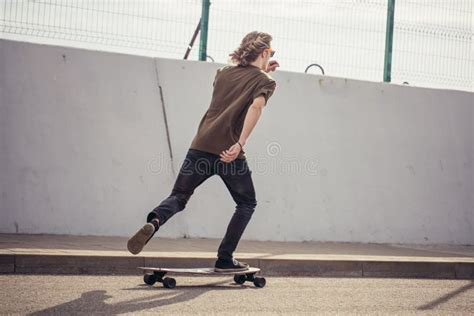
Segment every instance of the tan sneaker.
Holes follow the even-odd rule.
[[[129,239],[127,243],[127,247],[130,252],[135,255],[141,252],[144,247],[154,234],[155,232],[155,228],[153,224],[149,223],[147,223],[133,236]]]

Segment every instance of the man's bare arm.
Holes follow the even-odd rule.
[[[226,162],[230,162],[236,159],[242,148],[246,143],[249,136],[256,125],[260,117],[266,101],[263,95],[256,97],[250,106],[248,110],[244,120],[244,124],[242,130],[238,143],[232,145],[229,149],[222,152],[220,156],[222,160]]]
[[[263,95],[256,97],[253,102],[249,108],[245,118],[243,128],[239,139],[239,143],[243,146],[246,144],[247,140],[258,121],[260,117],[266,101]]]

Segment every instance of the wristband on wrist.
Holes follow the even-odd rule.
[[[242,150],[243,148],[243,147],[239,141],[237,142],[241,148]]]

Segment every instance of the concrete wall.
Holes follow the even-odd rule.
[[[247,155],[257,191],[258,206],[243,238],[263,240],[314,240],[388,243],[455,244],[474,244],[473,156],[473,94],[468,92],[429,89],[278,71],[271,75],[277,80],[277,88],[247,146]],[[221,64],[142,57],[14,42],[2,40],[0,44],[1,107],[0,116],[1,232],[113,235],[128,236],[138,228],[147,213],[169,194],[177,172],[210,100],[215,71]],[[159,235],[169,237],[222,237],[234,209],[234,203],[219,177],[212,177],[196,190],[185,211],[178,214],[161,229]]]

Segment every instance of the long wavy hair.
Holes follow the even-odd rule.
[[[241,66],[246,66],[257,59],[260,54],[262,53],[265,48],[271,48],[270,44],[272,40],[272,36],[268,33],[253,31],[246,35],[242,40],[239,47],[229,54],[230,58],[229,61],[235,64],[236,63]]]

